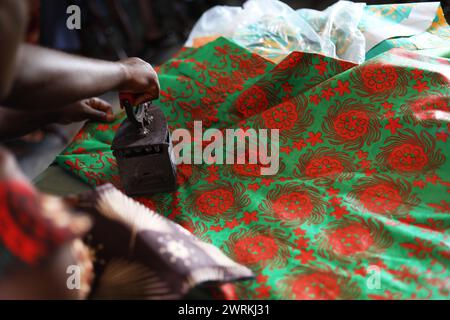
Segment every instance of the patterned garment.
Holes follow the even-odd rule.
[[[126,196],[109,183],[97,188],[95,194],[86,194],[83,207],[93,214],[95,224],[86,237],[88,244],[95,253],[96,286],[90,297],[97,299],[181,299],[200,285],[208,284],[212,292],[220,293],[220,284],[253,278],[252,272],[247,268],[234,262],[216,247],[200,240],[185,229]]]
[[[0,278],[18,266],[35,266],[44,262],[60,247],[83,234],[89,226],[88,223],[85,228],[75,228],[78,219],[70,217],[67,212],[61,212],[61,206],[53,201],[51,197],[39,195],[33,187],[27,182],[16,180],[1,180],[0,185]]]
[[[239,284],[238,297],[248,299],[381,299],[450,298],[450,243],[449,238],[450,216],[450,124],[449,60],[424,56],[396,48],[359,66],[316,54],[293,52],[277,66],[225,39],[221,38],[198,49],[185,49],[158,69],[162,91],[160,100],[172,128],[192,128],[193,120],[203,120],[203,127],[226,128],[280,128],[280,170],[276,176],[259,176],[259,165],[179,165],[178,170],[180,187],[176,193],[138,198],[142,203],[186,227],[199,237],[219,247],[235,260],[251,268],[257,276],[256,280]],[[109,146],[123,117],[112,124],[89,123],[70,146],[57,160],[59,164],[94,186],[110,181],[120,187],[116,163]]]

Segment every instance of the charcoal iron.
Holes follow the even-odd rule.
[[[177,190],[176,177],[176,168],[172,154],[172,142],[166,119],[161,109],[152,102],[147,102],[136,106],[134,95],[126,93],[119,94],[121,107],[125,109],[127,117],[122,123],[117,131],[112,144],[112,149],[117,162],[122,185],[126,194],[130,196],[149,195],[162,192],[171,192]]]

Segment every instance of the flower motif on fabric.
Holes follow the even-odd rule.
[[[349,299],[355,299],[360,296],[361,290],[356,282],[352,282],[350,272],[339,270],[332,270],[328,265],[319,264],[318,266],[310,267],[301,266],[293,269],[290,275],[283,279],[279,285],[286,295],[293,299],[300,300],[326,300]]]
[[[207,176],[207,171],[205,167],[201,166],[197,166],[190,164],[189,164],[182,163],[177,165],[177,183],[179,186],[184,185],[192,185],[198,183],[206,174]]]
[[[380,92],[393,89],[397,85],[398,75],[396,70],[393,66],[385,65],[370,64],[361,69],[361,74],[363,82],[367,90],[371,92]]]
[[[286,143],[289,139],[298,140],[308,127],[312,126],[313,118],[310,111],[307,107],[308,105],[307,100],[304,95],[300,95],[281,103],[266,110],[253,119],[255,128],[266,129],[280,129],[280,140]]]
[[[335,120],[334,128],[339,135],[343,138],[349,140],[353,140],[358,138],[366,134],[369,120],[369,118],[365,112],[355,110],[351,110],[340,114]]]
[[[287,102],[282,103],[275,107],[269,109],[263,112],[262,115],[265,124],[267,128],[272,129],[289,130],[293,128],[298,119],[299,114],[297,113],[295,104],[290,101],[285,101]]]
[[[292,183],[287,183],[283,185],[277,184],[275,188],[269,191],[267,195],[267,199],[258,207],[267,217],[265,220],[269,222],[281,221],[285,224],[292,225],[297,225],[301,222],[313,223],[316,224],[322,222],[326,207],[326,203],[322,199],[322,197],[317,189],[309,186]]]
[[[311,74],[316,74],[310,71],[313,64],[313,60],[317,57],[308,53],[296,52],[292,52],[279,63],[270,73],[272,77],[272,81],[284,81],[291,80],[308,77]]]
[[[364,211],[378,215],[394,216],[408,214],[414,206],[418,204],[419,200],[415,194],[412,194],[412,188],[410,183],[403,179],[394,179],[386,175],[376,175],[371,177],[361,179],[354,185],[353,189],[349,194],[349,198],[353,200],[353,205],[357,211]]]
[[[223,220],[232,218],[235,212],[241,210],[250,203],[248,196],[244,194],[244,188],[243,184],[239,183],[232,184],[227,182],[220,183],[198,187],[187,200],[187,207],[194,215],[202,217],[203,220],[218,222]]]
[[[296,67],[300,62],[304,55],[304,53],[300,52],[292,52],[292,53],[288,55],[285,59],[280,62],[277,67],[278,69],[283,70],[290,69]]]
[[[232,62],[231,65],[232,67],[237,69],[238,72],[234,78],[236,80],[238,76],[243,79],[247,79],[252,78],[263,75],[266,71],[267,65],[264,59],[259,56],[255,54],[247,55],[232,55],[228,56]]]
[[[397,96],[404,96],[408,90],[408,80],[406,71],[401,71],[400,69],[388,64],[382,63],[376,61],[371,63],[367,63],[357,68],[351,73],[350,77],[353,83],[353,88],[363,97],[370,97],[371,100],[376,101],[381,101],[385,100],[390,96],[396,97]]]
[[[342,181],[350,179],[356,170],[356,166],[349,155],[347,153],[339,152],[325,147],[321,147],[315,150],[308,149],[304,154],[302,154],[298,161],[297,168],[294,172],[294,176],[301,179],[312,179],[318,185],[329,185],[334,184],[335,180]]]
[[[265,110],[269,103],[266,93],[261,87],[254,85],[240,94],[235,103],[236,110],[245,118],[247,118],[257,114]]]
[[[215,190],[207,191],[198,197],[196,203],[200,211],[204,214],[211,215],[215,215],[220,213],[226,211],[233,205],[234,201],[233,193],[226,189],[219,188]]]
[[[230,235],[225,248],[228,254],[235,260],[243,264],[257,269],[265,267],[282,267],[286,265],[290,256],[288,238],[286,234],[286,230],[275,228],[269,228],[265,226],[256,226],[250,229],[239,231]]]
[[[239,91],[243,90],[244,80],[240,72],[233,72],[230,77],[229,75],[225,74],[221,76],[218,76],[217,79],[213,78],[212,77],[210,81],[214,86],[214,90],[217,90],[228,94],[232,94],[238,91]]]
[[[212,126],[212,124],[218,122],[218,116],[217,118],[218,110],[215,108],[211,108],[207,106],[203,105],[197,105],[195,101],[189,101],[191,102],[183,101],[178,102],[179,108],[183,110],[186,118],[191,120],[186,124],[187,128],[192,129],[194,121],[202,121],[202,125],[206,128]]]
[[[263,235],[258,235],[254,237],[250,237],[238,240],[235,245],[235,252],[236,256],[238,256],[240,261],[245,264],[250,264],[258,262],[260,260],[266,261],[272,259],[278,250],[278,246],[273,238]]]
[[[405,129],[397,135],[388,137],[376,158],[385,169],[395,171],[402,174],[409,175],[422,175],[431,170],[435,170],[444,163],[445,158],[439,149],[436,149],[436,141],[427,131],[423,131],[419,134],[409,129]]]
[[[346,149],[351,150],[360,149],[364,144],[369,145],[379,140],[381,136],[380,130],[381,126],[378,115],[374,109],[373,105],[359,103],[354,99],[348,99],[342,102],[338,101],[328,109],[327,115],[323,122],[322,129],[327,136],[331,144],[338,145],[343,145]]]
[[[384,228],[383,224],[371,218],[365,220],[361,217],[357,216],[349,216],[329,223],[325,229],[319,234],[316,237],[319,249],[318,252],[321,256],[333,259],[337,259],[345,261],[351,261],[374,257],[376,253],[380,253],[391,246],[393,242],[393,238]]]
[[[168,255],[170,263],[183,263],[187,267],[191,266],[197,259],[195,255],[195,250],[192,249],[186,246],[185,242],[181,239],[176,239],[169,235],[165,235],[158,238],[158,241],[161,246],[159,249],[159,253],[163,255]]]

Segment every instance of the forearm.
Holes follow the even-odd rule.
[[[26,1],[8,0],[0,0],[0,38],[1,42],[0,57],[0,101],[4,99],[9,93],[12,87],[15,75],[16,55],[25,30],[26,22]]]
[[[20,137],[33,131],[41,128],[58,120],[58,114],[55,112],[29,112],[19,111],[12,109],[0,107],[0,142]]]
[[[20,48],[15,83],[11,93],[5,103],[10,107],[31,108],[36,107],[48,109],[52,109],[67,105],[86,98],[99,95],[111,90],[116,90],[128,77],[126,69],[119,63],[80,57],[32,45],[22,44]]]

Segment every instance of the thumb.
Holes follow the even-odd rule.
[[[84,114],[89,120],[98,121],[105,121],[110,122],[114,120],[114,116],[112,113],[110,108],[100,108],[98,104],[97,103],[93,104],[89,103],[89,101],[83,103],[82,108]]]

